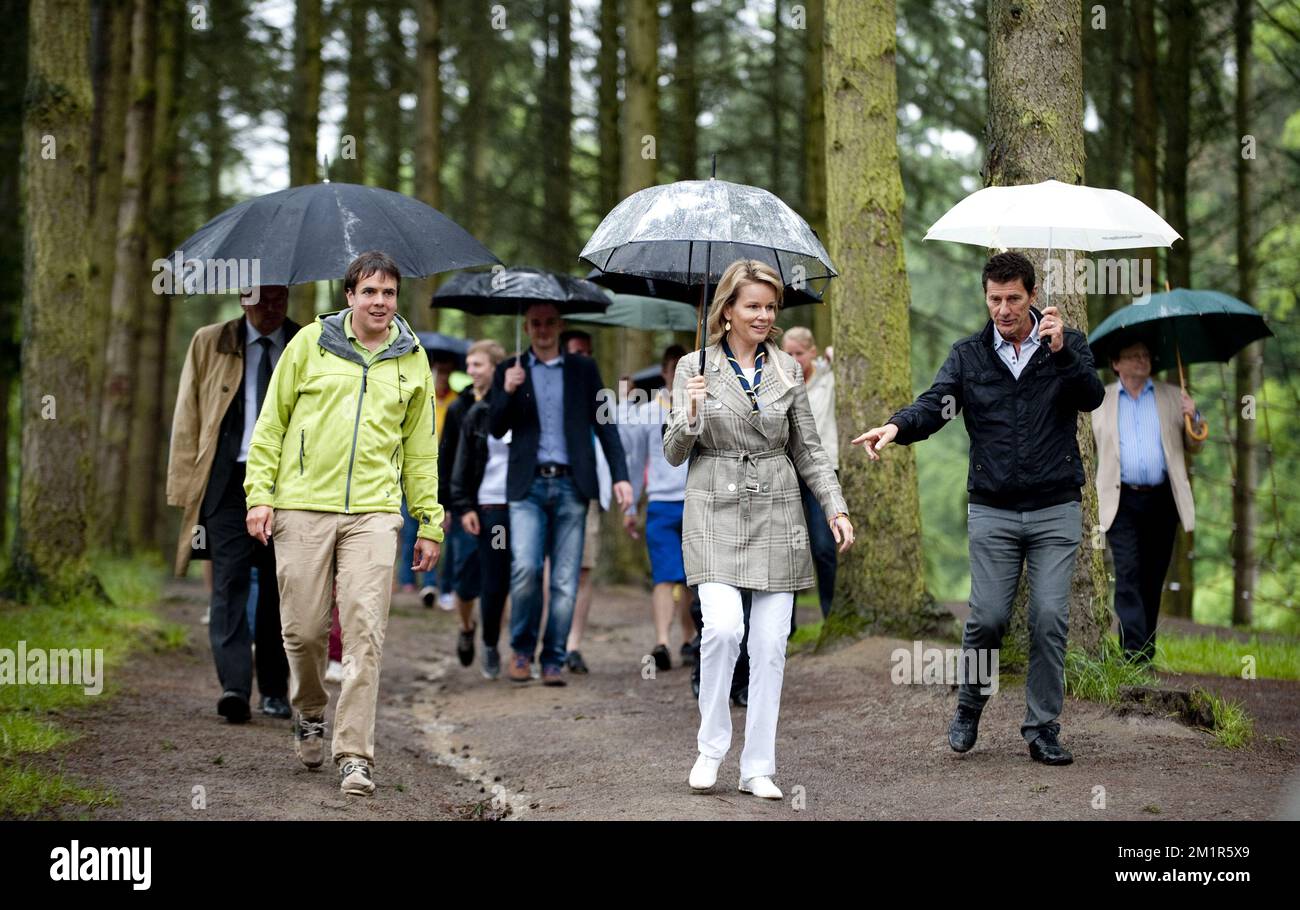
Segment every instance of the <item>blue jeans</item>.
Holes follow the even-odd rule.
[[[837,545],[820,503],[800,477],[799,482],[808,530],[811,553],[814,561],[821,611],[824,618],[828,616],[832,605],[837,567]]]
[[[578,578],[581,565],[588,500],[580,495],[568,475],[551,478],[535,477],[524,500],[509,502],[510,538],[512,550],[511,573],[511,646],[514,652],[531,657],[535,654],[543,605],[543,560],[549,555],[551,561],[549,612],[540,659],[542,667],[560,667],[564,661],[577,590]]]
[[[410,516],[404,499],[400,508],[404,521],[400,541],[401,549],[398,561],[398,580],[400,585],[417,585],[417,580],[415,574],[411,567],[414,557],[414,550],[418,534],[419,524],[415,519]]]

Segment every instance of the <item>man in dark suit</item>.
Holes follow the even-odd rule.
[[[265,286],[240,292],[245,315],[229,322],[200,329],[191,344],[181,378],[173,424],[168,480],[169,501],[187,509],[182,529],[182,546],[194,548],[177,560],[181,571],[191,555],[213,560],[209,631],[210,643],[222,691],[217,712],[233,724],[249,720],[255,654],[261,713],[272,717],[289,718],[288,665],[283,646],[273,544],[262,545],[247,533],[244,479],[249,442],[277,360],[300,326],[286,318],[288,289],[282,286]],[[259,575],[255,630],[250,630],[247,615],[253,567]]]
[[[599,440],[614,479],[613,490],[622,511],[633,501],[625,459],[616,424],[598,419],[602,383],[596,363],[589,358],[563,355],[558,342],[563,323],[554,304],[537,303],[525,312],[525,330],[531,342],[530,350],[498,365],[490,398],[490,427],[495,438],[512,431],[507,480],[512,548],[511,587],[511,645],[514,653],[508,673],[513,682],[528,682],[538,636],[542,607],[543,560],[551,559],[549,616],[540,657],[543,684],[564,686],[562,669],[577,590],[588,502],[599,494],[592,434]]]

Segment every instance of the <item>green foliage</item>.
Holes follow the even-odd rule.
[[[1158,680],[1151,671],[1141,664],[1126,660],[1117,640],[1108,634],[1104,639],[1100,656],[1094,656],[1078,648],[1069,648],[1066,655],[1065,668],[1066,690],[1069,696],[1109,704],[1118,703],[1120,688],[1131,686],[1149,686],[1158,684]]]
[[[1213,718],[1213,734],[1220,744],[1228,748],[1242,748],[1250,744],[1254,736],[1254,727],[1253,722],[1240,702],[1226,700],[1213,693],[1197,688],[1192,694],[1194,708],[1208,707]]]
[[[1254,671],[1257,678],[1300,680],[1300,642],[1290,639],[1265,638],[1255,635],[1244,641],[1220,638],[1210,635],[1182,635],[1163,632],[1157,638],[1155,663],[1159,669],[1172,672],[1206,674],[1241,678],[1243,671],[1243,658],[1254,657]]]

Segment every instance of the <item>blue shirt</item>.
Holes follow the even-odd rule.
[[[1037,317],[1031,309],[1030,313],[1033,323],[1030,335],[1020,343],[1020,349],[1017,354],[1015,346],[1004,338],[995,328],[993,334],[993,346],[995,351],[1006,364],[1017,381],[1024,367],[1030,360],[1040,345]]]
[[[1122,483],[1149,486],[1163,483],[1168,472],[1161,437],[1154,382],[1149,378],[1135,400],[1120,382],[1118,398],[1118,429]]]
[[[563,372],[564,354],[560,355],[548,362],[541,362],[530,348],[529,353],[529,372],[535,395],[540,428],[537,463],[569,464],[566,442],[564,432],[563,411],[564,389]]]
[[[265,336],[253,327],[251,321],[245,316],[244,411],[244,425],[238,462],[246,462],[249,447],[259,413],[257,398],[257,378],[263,353],[263,345],[257,342],[263,337],[270,338],[270,347],[266,349],[271,359],[272,371],[285,347],[285,330],[283,324],[272,333]]]

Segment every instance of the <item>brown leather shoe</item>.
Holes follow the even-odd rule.
[[[515,653],[513,657],[508,671],[508,675],[511,681],[518,683],[528,683],[531,679],[531,659],[526,655]]]

